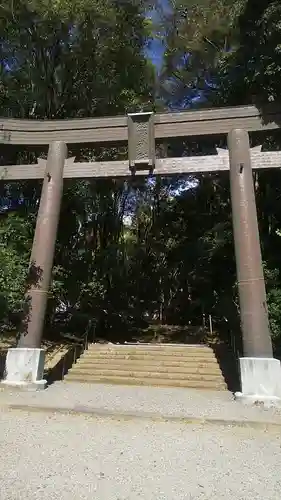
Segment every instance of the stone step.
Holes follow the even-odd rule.
[[[198,360],[202,359],[207,360],[216,360],[215,354],[192,354],[188,352],[184,353],[162,352],[155,352],[155,353],[147,351],[147,352],[134,351],[126,352],[110,352],[112,351],[104,352],[88,352],[84,354],[91,358],[111,358],[109,359],[117,358],[124,359],[132,357],[133,358],[145,358],[158,359],[173,358],[177,360],[183,359],[187,359],[191,360],[193,359]]]
[[[145,350],[150,349],[157,350],[161,349],[163,351],[167,350],[169,351],[173,349],[178,351],[183,350],[189,349],[205,351],[213,351],[212,347],[205,344],[146,344],[142,343],[112,344],[109,343],[105,344],[100,344],[88,344],[88,349],[101,349],[99,350],[108,349],[143,349]]]
[[[206,355],[213,356],[214,354],[213,349],[207,346],[193,345],[195,346],[181,345],[170,345],[134,344],[116,345],[108,344],[89,344],[87,352],[92,353],[92,352],[105,353],[134,353],[136,352],[141,353],[166,354],[170,354],[172,353],[178,355],[185,354],[194,355],[192,356],[200,355],[198,356]]]
[[[205,360],[216,360],[216,356],[213,352],[209,354],[193,353],[188,351],[175,353],[166,351],[161,352],[141,351],[136,350],[134,351],[109,351],[99,352],[94,350],[92,351],[86,351],[84,355],[91,359],[97,358],[118,359],[167,359],[177,359],[188,360],[195,359],[196,361]]]
[[[216,357],[212,348],[202,345],[174,345],[168,344],[164,345],[142,344],[127,344],[123,345],[103,344],[91,344],[88,349],[71,369],[65,377],[66,382],[106,383],[111,384],[184,387],[221,390],[226,390],[226,385]]]
[[[193,380],[170,378],[172,379],[162,378],[151,378],[147,379],[146,377],[135,377],[109,376],[104,376],[96,375],[86,376],[82,374],[69,373],[65,378],[65,382],[72,382],[104,384],[119,385],[133,385],[140,386],[144,385],[164,387],[179,387],[199,389],[222,390],[226,390],[226,385],[221,379],[220,381],[214,380],[206,380],[205,378],[202,380]]]
[[[134,356],[132,360],[131,357],[105,357],[107,356],[94,357],[90,356],[85,352],[77,361],[77,363],[83,363],[85,362],[89,364],[96,363],[94,364],[115,363],[119,364],[122,363],[137,365],[141,366],[147,363],[148,361],[149,365],[154,363],[161,366],[173,367],[174,366],[186,366],[186,364],[191,366],[195,366],[210,367],[215,366],[219,363],[215,357],[211,358],[207,357],[208,358],[187,358],[181,357],[179,358],[171,356],[169,357],[157,357],[159,356],[146,357],[140,354],[140,360],[138,355]]]
[[[210,365],[217,365],[218,363],[216,357],[202,357],[176,356],[171,355],[163,356],[159,355],[157,356],[149,354],[131,354],[115,356],[105,355],[97,355],[91,356],[87,353],[81,358],[81,362],[87,359],[87,363],[106,363],[115,364],[132,363],[145,364],[158,363],[160,364],[165,363],[169,366],[173,366],[174,362],[178,365],[195,364],[207,363]]]
[[[110,366],[110,370],[120,370],[132,372],[132,371],[139,372],[146,372],[150,371],[162,373],[186,373],[215,374],[219,374],[221,377],[221,371],[217,363],[186,363],[180,362],[180,364],[176,362],[166,363],[164,364],[160,362],[152,362],[148,364],[141,361],[137,361],[132,364],[130,360],[117,363],[109,363],[105,360],[89,362],[87,358],[83,358],[74,365],[72,369],[82,371],[92,371],[99,372],[103,370],[107,370]]]
[[[188,372],[190,373],[182,372],[164,372],[152,371],[151,368],[146,371],[132,370],[134,371],[125,370],[120,367],[116,369],[110,368],[101,369],[97,370],[92,369],[82,369],[77,367],[73,367],[68,373],[86,377],[96,375],[103,377],[118,377],[138,378],[138,377],[150,379],[152,378],[157,379],[171,379],[175,378],[178,380],[210,380],[221,381],[222,377],[221,373],[210,374],[206,373],[198,373]]]

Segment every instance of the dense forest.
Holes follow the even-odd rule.
[[[179,110],[204,107],[255,104],[262,110],[269,103],[280,104],[281,56],[281,3],[277,0],[178,0],[148,2],[137,0],[13,0],[2,0],[0,26],[1,34],[0,115],[15,118],[43,119],[106,116],[146,110]],[[218,174],[183,177],[115,180],[66,181],[61,214],[46,325],[46,335],[57,335],[63,332],[121,341],[135,338],[151,324],[184,326],[209,329],[210,325],[221,339],[239,338],[239,319],[228,174]],[[0,322],[2,331],[18,329],[21,318],[26,277],[41,187],[39,182],[1,183],[0,210]],[[281,345],[281,171],[259,171],[254,177],[272,336],[277,352]],[[215,146],[224,146],[224,138],[213,136],[159,143],[158,154],[164,156],[182,156],[213,153]],[[46,149],[21,149],[1,145],[0,164],[31,163],[46,153]],[[79,153],[85,159],[114,159],[127,157],[125,148],[84,148]],[[281,134],[251,134],[252,144],[263,144],[264,149],[280,149]],[[154,67],[151,58],[153,51],[163,54],[159,67]],[[68,154],[79,155],[74,148]]]

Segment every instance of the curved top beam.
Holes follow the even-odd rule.
[[[115,117],[54,120],[25,120],[0,118],[0,144],[23,145],[39,145],[48,144],[55,140],[61,140],[69,144],[125,142],[128,138],[127,123],[127,116],[115,116]],[[218,108],[172,113],[155,114],[155,139],[206,135],[227,134],[232,128],[243,128],[249,131],[269,130],[281,128],[281,110],[272,109],[264,112],[262,117],[260,111],[253,106]]]

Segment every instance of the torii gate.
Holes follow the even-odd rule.
[[[51,278],[55,245],[63,188],[63,178],[112,177],[153,174],[162,175],[197,173],[229,170],[235,250],[244,356],[240,358],[241,392],[236,397],[248,401],[281,401],[281,364],[273,356],[266,301],[266,295],[259,236],[252,169],[281,168],[281,152],[261,152],[261,147],[250,149],[249,131],[269,130],[279,128],[281,113],[270,109],[261,117],[260,112],[253,106],[161,114],[137,113],[122,117],[49,121],[22,120],[8,119],[0,120],[0,142],[5,144],[26,145],[49,144],[48,160],[38,159],[38,165],[0,166],[0,176],[1,180],[44,179],[30,262],[30,272],[37,275],[36,283],[31,284],[26,294],[28,310],[23,323],[24,327],[17,347],[9,350],[7,355],[5,377],[3,384],[36,389],[45,388],[47,382],[43,379],[44,367],[44,351],[41,344],[48,294]],[[227,135],[228,150],[217,149],[217,155],[180,158],[156,159],[155,150],[155,139],[220,134]],[[67,159],[67,143],[118,143],[128,141],[128,161],[90,162],[76,163],[74,158]]]

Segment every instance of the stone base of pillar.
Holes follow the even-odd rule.
[[[8,350],[6,359],[4,380],[1,381],[1,385],[7,387],[33,391],[45,389],[47,382],[44,378],[44,372],[45,352],[43,349],[35,348],[12,348]]]
[[[279,360],[271,358],[259,358],[245,357],[239,359],[240,363],[241,392],[236,392],[235,397],[236,399],[246,404],[262,403],[266,406],[281,406],[281,365]]]

